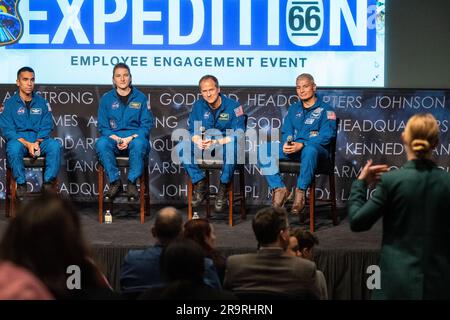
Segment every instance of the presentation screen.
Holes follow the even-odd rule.
[[[112,66],[119,62],[127,63],[131,68],[134,83],[142,85],[195,85],[203,74],[215,74],[222,85],[239,86],[293,86],[297,75],[304,72],[313,74],[319,86],[342,87],[382,87],[384,83],[384,69],[385,1],[366,0],[46,0],[0,0],[0,83],[14,83],[17,69],[26,65],[35,69],[37,82],[43,84],[111,84]]]

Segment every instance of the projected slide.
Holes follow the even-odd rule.
[[[312,73],[320,86],[348,86],[379,87],[384,85],[384,33],[385,1],[367,0],[70,0],[0,0],[0,83],[13,83],[18,68],[27,64],[36,70],[37,82],[51,84],[110,84],[113,64],[124,62],[131,66],[134,83],[142,85],[195,85],[201,76],[207,73],[217,75],[222,85],[245,86],[292,86],[297,75],[304,72]]]

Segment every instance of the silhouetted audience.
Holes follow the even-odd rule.
[[[91,299],[116,298],[105,278],[94,263],[90,253],[82,235],[79,218],[70,203],[56,196],[47,195],[44,197],[38,198],[24,205],[17,213],[16,217],[9,223],[0,245],[0,260],[8,261],[28,270],[44,283],[56,299]],[[69,286],[69,277],[75,273],[67,269],[72,266],[78,267],[80,272],[78,280],[74,277],[74,286]]]
[[[438,145],[439,135],[439,126],[432,114],[416,114],[408,120],[402,138],[408,160],[400,169],[381,174],[389,169],[386,165],[375,165],[369,160],[352,186],[348,206],[351,230],[356,231],[364,231],[369,229],[379,218],[383,216],[383,233],[380,259],[381,281],[381,288],[373,290],[372,299],[450,299],[450,174],[442,170],[431,160],[433,149]],[[369,200],[366,199],[367,186],[377,181],[381,180]]]
[[[219,276],[221,283],[223,283],[225,271],[226,262],[226,258],[219,253],[215,248],[215,240],[216,238],[213,225],[209,223],[208,219],[201,218],[197,219],[193,219],[186,222],[184,226],[184,238],[193,240],[200,245],[203,249],[207,258],[209,258],[213,261]]]
[[[289,244],[287,249],[287,253],[292,256],[297,256],[314,262],[314,246],[319,244],[318,238],[310,231],[298,228],[291,231],[291,235],[289,240]],[[316,271],[317,284],[320,290],[320,300],[327,300],[328,298],[327,283],[324,274],[319,270]]]
[[[120,283],[122,292],[128,295],[129,298],[135,298],[144,291],[152,287],[160,287],[166,284],[162,276],[160,268],[160,260],[161,254],[164,248],[173,241],[181,238],[183,229],[183,222],[181,216],[174,207],[167,207],[162,209],[157,213],[154,224],[151,230],[152,234],[156,239],[156,244],[144,250],[130,250],[126,256],[121,270]],[[211,287],[216,288],[221,288],[221,283],[213,263],[210,259],[205,259],[205,271],[204,282]]]
[[[320,296],[316,281],[316,267],[314,263],[306,259],[289,256],[285,251],[289,241],[289,226],[286,209],[269,207],[257,212],[252,222],[253,230],[259,245],[259,251],[255,253],[236,255],[228,257],[224,283],[224,289],[241,292],[266,292],[286,294],[302,299],[318,299]]]
[[[188,239],[171,242],[163,251],[161,258],[161,270],[167,284],[163,287],[150,289],[141,296],[140,299],[183,300],[225,300],[236,299],[231,293],[206,286],[203,280],[205,268],[205,253],[198,243]]]

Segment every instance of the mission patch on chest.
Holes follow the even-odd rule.
[[[30,111],[31,114],[34,115],[41,115],[42,113],[42,109],[38,108],[31,108]]]
[[[141,105],[141,103],[139,102],[130,102],[129,104],[130,108],[136,109],[140,109]]]

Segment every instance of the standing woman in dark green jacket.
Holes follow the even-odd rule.
[[[439,131],[436,119],[430,114],[417,114],[410,118],[402,135],[402,139],[406,150],[408,160],[401,169],[383,174],[371,199],[366,200],[366,190],[368,185],[378,180],[383,172],[387,171],[387,165],[372,165],[372,160],[368,161],[357,180],[353,183],[349,200],[349,213],[351,230],[358,232],[368,230],[379,218],[383,216],[383,236],[380,260],[381,280],[381,289],[374,289],[372,299],[450,299],[450,174],[438,168],[431,160],[432,149],[438,145]]]

